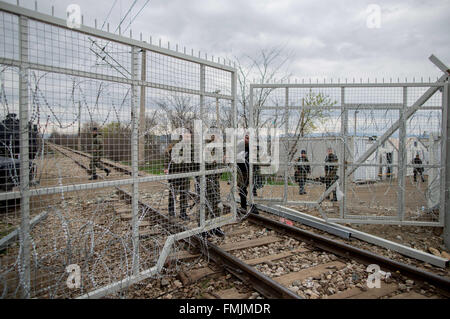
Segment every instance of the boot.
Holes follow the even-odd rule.
[[[106,176],[109,176],[110,172],[110,169],[106,168],[103,170],[106,172]]]
[[[204,232],[200,234],[201,237],[205,239],[208,238],[212,237],[211,236],[210,232]]]
[[[212,230],[211,231],[212,234],[219,237],[224,237],[225,235],[225,234],[221,229],[219,226],[218,228],[216,228]]]
[[[92,175],[89,179],[90,180],[97,180],[98,179],[98,175],[94,174],[96,175]]]

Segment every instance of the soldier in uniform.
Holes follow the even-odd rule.
[[[337,179],[337,168],[339,168],[335,165],[325,165],[325,175],[324,182],[325,180],[326,189],[328,189]],[[325,159],[325,163],[333,163],[333,164],[338,162],[338,160],[337,156],[333,153],[333,149],[332,148],[328,148],[327,153],[328,151],[328,154]],[[336,190],[333,190],[332,192],[334,197],[330,200],[332,201],[337,201]],[[327,199],[331,198],[328,195]]]
[[[304,164],[299,164],[302,163],[309,162],[307,157],[306,154],[306,150],[301,150],[301,155],[298,160],[299,165],[298,163],[296,166],[295,177],[296,182],[299,184],[299,194],[302,195],[306,194],[306,192],[304,188],[306,181],[307,175],[310,174],[311,170],[310,165]]]
[[[106,172],[106,176],[108,176],[110,172],[110,169],[104,167],[102,163],[101,162],[101,158],[103,155],[103,140],[101,136],[101,133],[98,132],[97,127],[93,127],[92,131],[93,135],[92,140],[92,155],[90,165],[90,172],[92,176],[88,179],[90,180],[94,180],[98,179],[98,175],[96,173],[96,168],[100,168]]]
[[[188,192],[190,188],[190,181],[188,176],[184,178],[178,178],[169,180],[169,188],[168,209],[170,217],[175,217],[175,200],[178,194],[179,195],[180,205],[180,217],[184,220],[190,220],[186,212],[188,205]],[[173,151],[173,147],[181,140],[175,140],[167,147],[165,154],[165,168],[164,172],[167,174],[176,174],[189,172],[193,170],[193,165],[191,164],[193,161],[193,145],[191,144],[192,149],[191,156],[191,161],[185,163],[184,154],[184,148],[180,149],[176,155]],[[191,139],[191,132],[185,134],[184,139],[187,140]],[[175,159],[182,159],[178,160]]]
[[[417,180],[417,175],[420,175],[422,182],[425,182],[423,174],[424,168],[420,166],[416,167],[415,166],[413,170],[414,178],[414,182],[418,181]],[[418,153],[417,153],[415,158],[413,159],[412,164],[418,165],[422,165],[422,161],[420,158]]]

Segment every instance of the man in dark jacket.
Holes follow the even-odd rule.
[[[295,180],[299,185],[299,194],[302,195],[306,194],[306,192],[304,188],[306,181],[307,175],[310,174],[311,170],[310,165],[304,164],[297,164],[296,167],[295,176]],[[306,150],[301,150],[301,155],[298,160],[298,163],[304,163],[309,162],[309,161],[306,155]]]
[[[420,175],[422,182],[425,182],[423,174],[424,168],[420,166],[416,166],[418,167],[414,167],[413,171],[414,177],[414,182],[418,181],[417,180],[417,175]],[[421,158],[420,160],[419,154],[416,154],[416,157],[413,159],[412,164],[417,165],[421,165],[423,164]]]
[[[338,169],[337,165],[325,165],[325,177],[324,179],[326,187],[326,190],[338,179],[337,174],[337,169]],[[327,151],[328,153],[325,159],[325,163],[330,163],[335,164],[339,161],[338,160],[337,156],[333,153],[333,149],[329,147]],[[332,201],[337,201],[336,191],[335,188],[332,192],[334,197],[330,200]],[[328,195],[327,199],[331,198]]]
[[[249,183],[249,136],[250,135],[246,134],[243,142],[239,143],[237,149],[239,157],[237,164],[237,181],[241,207],[242,209],[247,210],[247,198],[248,190],[247,190]]]

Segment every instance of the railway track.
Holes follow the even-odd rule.
[[[250,264],[258,263],[257,268],[273,277],[278,282],[308,298],[329,298],[333,299],[390,298],[398,299],[409,298],[448,298],[450,291],[450,280],[445,278],[355,247],[350,245],[334,241],[329,238],[259,215],[250,215],[247,221],[254,229],[266,229],[276,234],[271,240],[279,240],[280,244],[272,246],[280,247],[278,251],[270,252],[263,248],[256,251],[264,257],[251,257]],[[369,275],[366,271],[368,265],[378,264],[382,273],[391,273],[390,278],[382,275],[381,288],[367,288],[367,280]]]
[[[190,240],[186,240],[185,250],[174,252],[166,263],[166,268],[171,266],[173,260],[186,261],[208,265],[178,276],[184,285],[193,285],[206,277],[213,275],[216,277],[218,273],[217,269],[212,269],[208,259],[215,261],[219,265],[223,265],[227,264],[230,269],[237,269],[245,266],[240,261],[223,251],[214,247],[209,247],[208,242],[202,238],[193,236]],[[157,235],[164,233],[178,233],[186,230],[185,226],[178,223],[159,210],[157,210],[146,203],[142,200],[139,201],[140,210],[149,213],[148,216],[152,216],[141,221],[140,226],[140,238],[146,238],[151,237],[154,241],[157,240]],[[87,159],[90,159],[90,155],[82,152],[72,150],[68,148],[52,144],[48,144],[51,148],[74,161],[77,165],[89,172]],[[205,295],[213,298],[228,297],[260,296],[250,287],[243,285],[239,291],[235,287],[214,291],[210,291]],[[282,298],[287,296],[296,297],[294,294],[280,285],[272,284],[278,288],[278,292],[273,292],[274,288],[260,288],[270,292],[272,293],[264,295],[276,298]],[[121,165],[117,167],[114,162],[102,160],[103,164],[124,174],[131,175],[131,169]],[[115,187],[120,199],[128,203],[131,203],[131,194],[126,190],[119,187]],[[129,222],[131,218],[131,210],[119,206],[117,210],[121,216],[123,222]],[[219,282],[228,279],[229,274],[224,274],[218,277],[214,279]],[[255,278],[259,279],[260,274],[254,271],[249,273]],[[248,275],[244,277],[239,272],[236,277],[248,280]],[[202,252],[209,257],[205,258],[197,252]],[[164,244],[163,238],[159,238],[159,244]],[[217,267],[220,269],[219,273],[223,271],[223,267]],[[197,194],[190,194],[195,198]],[[189,249],[194,251],[189,253]],[[265,279],[261,283],[266,283]],[[203,292],[200,294],[205,297]]]
[[[329,238],[259,215],[250,214],[243,222],[225,226],[226,238],[213,238],[206,240],[199,236],[194,236],[185,244],[186,250],[178,251],[173,257],[186,261],[197,258],[202,254],[215,263],[214,267],[207,263],[200,268],[177,275],[184,288],[194,282],[217,273],[217,266],[236,277],[246,286],[244,293],[234,287],[217,291],[210,289],[201,296],[205,298],[244,298],[260,296],[267,298],[284,298],[375,299],[379,298],[408,299],[448,298],[450,293],[450,280],[448,279],[352,246],[334,241]],[[147,210],[161,222],[157,225],[146,224],[149,232],[151,227],[163,227],[171,233],[182,231],[184,226],[168,218],[166,214],[140,201],[139,205]],[[369,274],[366,270],[368,265],[380,266],[380,288],[367,288],[367,281]],[[90,158],[85,153],[51,145],[56,150],[71,158],[83,168],[88,169],[79,157]],[[131,174],[131,169],[110,161],[103,161],[104,164],[125,174]],[[122,200],[130,201],[131,195],[125,190],[116,188]]]

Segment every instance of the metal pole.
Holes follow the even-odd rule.
[[[289,88],[286,88],[285,91],[285,135],[287,138],[289,131]],[[284,202],[287,202],[288,198],[288,173],[290,165],[288,165],[289,159],[286,157],[285,163],[284,178],[284,194],[283,198]],[[286,152],[286,156],[288,155],[288,152]]]
[[[232,194],[234,195],[237,188],[237,157],[236,150],[237,146],[236,143],[237,139],[236,132],[237,126],[236,93],[237,79],[236,72],[234,71],[231,78],[232,83],[231,84],[231,90],[232,100],[231,105],[232,109],[233,135],[233,167],[232,184],[233,182]],[[232,206],[233,212],[233,219],[236,220],[237,218],[237,212],[236,201],[233,196]]]
[[[21,63],[20,68],[19,91],[19,109],[20,131],[20,187],[21,199],[20,203],[21,217],[21,223],[19,240],[20,240],[21,251],[19,269],[20,282],[22,289],[22,298],[30,298],[31,285],[30,274],[31,269],[30,260],[30,214],[29,191],[29,171],[30,167],[29,158],[29,140],[28,105],[29,101],[28,88],[28,20],[25,16],[20,16],[19,21],[19,51]]]
[[[341,124],[341,135],[343,139],[341,146],[341,157],[340,161],[339,172],[340,176],[344,176],[341,180],[341,190],[346,196],[346,179],[345,174],[346,152],[346,148],[348,145],[348,137],[347,139],[348,131],[348,111],[345,106],[345,87],[341,87],[341,105],[342,109]],[[340,217],[345,219],[346,197],[344,196],[340,204]],[[356,136],[356,111],[355,113],[355,138]]]
[[[219,106],[219,99],[220,98],[216,97],[216,122],[217,128],[220,128],[219,123],[220,123]],[[218,90],[214,91],[215,94],[219,94],[220,92],[219,88]]]
[[[219,114],[219,100],[220,99],[216,98],[216,117],[217,127],[219,128],[220,117]]]
[[[249,189],[247,197],[249,200],[247,204],[250,203],[250,205],[254,205],[253,186],[253,163],[252,159],[253,153],[252,146],[253,148],[252,142],[253,142],[252,138],[253,138],[252,134],[250,134],[249,138],[249,170],[248,174],[249,182]],[[255,127],[255,120],[254,115],[256,114],[253,103],[253,88],[254,87],[250,86],[250,90],[249,107],[250,107],[249,118],[250,129],[254,129]],[[256,106],[260,108],[260,105]]]
[[[201,64],[200,67],[200,117],[202,125],[200,132],[199,131],[200,137],[199,145],[200,157],[200,172],[201,176],[200,183],[200,226],[203,227],[205,226],[205,211],[206,203],[205,199],[206,195],[205,191],[206,187],[205,164],[204,159],[204,150],[203,127],[203,122],[205,114],[204,105],[205,107],[205,99],[204,95],[205,91],[205,65]]]
[[[138,207],[139,192],[138,174],[138,129],[137,116],[138,94],[138,86],[133,82],[131,93],[131,118],[132,130],[131,143],[132,177],[133,181],[132,188],[132,218],[133,256],[133,262],[132,266],[134,275],[138,275],[139,271],[139,233],[138,216],[139,212]],[[133,46],[131,52],[132,79],[136,82],[137,78],[139,64],[138,53],[138,48]]]
[[[78,150],[81,151],[82,151],[81,148],[81,101],[79,101],[78,124]]]
[[[441,178],[441,215],[444,219],[444,230],[443,235],[444,243],[447,249],[450,249],[450,114],[449,110],[450,102],[450,86],[448,80],[443,87],[443,118],[444,122],[442,128],[442,144],[441,163],[443,168],[443,172],[441,172],[441,176],[446,178]]]
[[[405,150],[406,134],[406,122],[405,113],[407,105],[407,87],[403,87],[403,108],[399,110],[400,114],[399,119],[399,139],[398,162],[398,171],[397,175],[398,179],[398,210],[397,214],[398,216],[398,220],[402,221],[404,217],[405,207],[405,189],[406,165],[406,154]]]
[[[145,122],[145,102],[146,88],[143,84],[140,88],[140,100],[139,123],[139,162],[141,165],[145,164],[145,131],[146,127]],[[144,82],[146,81],[146,50],[141,48],[141,81]]]

